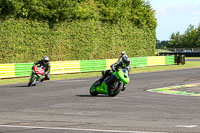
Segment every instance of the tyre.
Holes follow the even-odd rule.
[[[96,90],[97,85],[98,87],[99,81],[95,81],[97,82],[94,82],[92,86],[91,86],[89,91],[91,96],[97,96],[98,94]]]
[[[112,90],[114,91],[110,90],[108,95],[113,97],[119,94],[120,92],[123,88],[123,84],[120,82],[118,82],[116,89]]]
[[[33,76],[30,80],[30,83],[29,81],[28,86],[32,86],[34,81],[35,81],[35,78],[37,77]]]

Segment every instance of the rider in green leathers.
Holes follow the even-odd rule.
[[[122,50],[121,55],[117,62],[113,64],[110,66],[113,71],[120,69],[122,69],[123,72],[127,75],[129,74],[130,70],[130,65],[129,67],[130,63],[130,60],[124,51],[123,52]],[[105,78],[111,74],[111,70],[109,69],[110,70],[106,70],[102,72],[102,76],[99,80],[99,85],[102,83]],[[125,87],[121,90],[123,91],[127,88],[124,86]]]

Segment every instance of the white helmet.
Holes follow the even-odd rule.
[[[122,51],[121,53],[122,57],[124,55],[126,55],[125,51]]]
[[[49,57],[48,56],[44,56],[43,59],[44,64],[47,64],[49,61]]]

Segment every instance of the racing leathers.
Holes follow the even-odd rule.
[[[110,66],[113,72],[114,71],[119,69],[123,69],[121,70],[127,75],[129,75],[130,70],[129,63],[130,65],[130,61],[127,55],[122,55],[118,60],[118,61]],[[99,85],[102,83],[105,78],[111,74],[111,70],[109,69],[107,70],[106,70],[102,72],[102,76],[99,80]],[[125,85],[123,89],[122,90],[122,91],[126,89]]]

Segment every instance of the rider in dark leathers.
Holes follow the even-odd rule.
[[[123,69],[121,70],[127,75],[129,75],[130,69],[129,64],[130,66],[130,60],[124,51],[123,52],[122,50],[121,55],[117,62],[113,64],[110,66],[113,72],[114,71],[119,69]],[[102,72],[102,76],[99,80],[99,84],[101,84],[106,77],[111,74],[111,70],[109,69],[110,70],[106,70]],[[124,86],[125,87],[121,90],[123,91],[127,88]]]
[[[50,67],[49,58],[48,56],[44,56],[43,59],[38,61],[34,63],[32,69],[36,68],[34,67],[38,65],[40,66],[44,66],[42,67],[45,69],[44,76],[45,74],[45,78],[41,79],[40,78],[41,82],[45,80],[50,80],[50,76],[49,75],[50,71]]]

